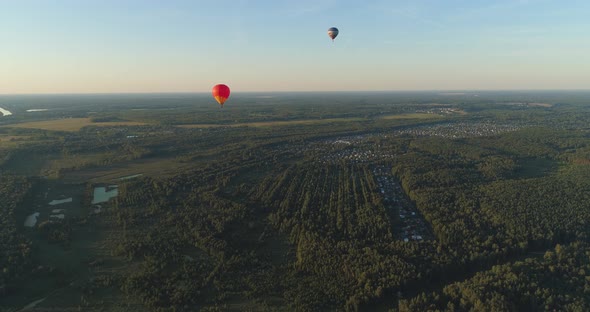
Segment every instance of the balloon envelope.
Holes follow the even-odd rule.
[[[224,84],[216,84],[212,89],[212,94],[213,96],[222,107],[224,103],[229,97],[230,95],[230,90],[228,86]]]
[[[327,31],[329,37],[333,40],[336,38],[339,32],[339,31],[336,27],[332,27],[328,29],[328,33]]]

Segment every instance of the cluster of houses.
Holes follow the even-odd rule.
[[[519,130],[526,126],[525,124],[511,123],[498,123],[491,121],[482,122],[478,121],[464,121],[462,122],[454,122],[436,123],[400,128],[393,130],[356,135],[335,137],[312,142],[307,142],[283,144],[273,147],[274,150],[291,155],[305,155],[309,157],[313,157],[316,162],[326,165],[342,162],[357,163],[363,163],[395,158],[397,154],[387,150],[381,150],[379,145],[369,141],[376,138],[385,139],[393,137],[405,136],[428,137],[461,138],[491,136]],[[460,113],[457,108],[439,107],[437,112]]]
[[[399,182],[391,173],[391,167],[381,165],[373,168],[373,173],[377,182],[379,190],[384,199],[384,204],[386,209],[393,211],[392,215],[398,216],[398,222],[393,223],[397,225],[395,233],[397,233],[399,238],[405,242],[432,239],[433,237],[429,228],[426,222],[402,189]]]
[[[416,113],[423,113],[441,115],[460,114],[464,114],[464,113],[461,109],[452,107],[434,107],[436,108],[424,109],[416,110]]]
[[[426,125],[398,130],[396,130],[393,135],[429,136],[449,138],[462,138],[475,137],[490,136],[508,132],[516,131],[522,128],[522,125],[512,124],[498,124],[491,122],[459,122],[455,123],[446,123]]]
[[[327,153],[318,158],[317,161],[323,164],[327,164],[336,163],[343,161],[350,163],[364,163],[381,159],[391,158],[395,156],[390,153],[381,152],[370,150],[358,148],[351,148],[332,152],[334,153]]]

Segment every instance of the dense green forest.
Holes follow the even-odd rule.
[[[590,155],[590,95],[580,92],[561,93],[485,92],[480,96],[407,93],[393,94],[287,94],[261,98],[251,94],[221,110],[201,105],[191,106],[191,95],[83,96],[76,107],[68,95],[37,99],[18,97],[4,99],[14,116],[0,117],[0,311],[16,311],[28,305],[33,310],[152,311],[490,311],[553,310],[586,311],[590,306]],[[17,114],[29,108],[48,108],[47,113],[31,116]],[[80,129],[59,128],[68,119],[85,123]],[[110,199],[98,199],[108,193]]]
[[[30,184],[25,178],[7,175],[2,175],[0,178],[0,211],[2,218],[0,221],[0,265],[2,269],[0,272],[0,293],[6,292],[6,285],[25,276],[27,272],[31,267],[31,242],[17,231],[17,207],[22,203],[24,196],[29,192]]]

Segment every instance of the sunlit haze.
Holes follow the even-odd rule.
[[[487,1],[476,0],[380,1],[292,0],[261,1],[235,0],[181,1],[59,1],[0,1],[0,93],[205,92],[217,83],[227,83],[235,91],[443,90],[498,89],[587,89],[590,85],[590,1],[515,0]],[[325,32],[333,25],[341,31],[333,43]]]

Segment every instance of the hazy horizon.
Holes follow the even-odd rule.
[[[293,91],[283,90],[279,90],[265,91],[261,90],[243,91],[232,91],[231,95],[242,94],[275,94],[273,93],[282,94],[331,93],[421,93],[436,93],[452,95],[458,95],[461,93],[474,93],[479,92],[483,93],[490,92],[543,92],[590,92],[590,88],[585,89],[467,89],[463,90],[459,89],[442,89],[388,90],[297,90]],[[137,95],[180,94],[184,94],[188,95],[192,94],[199,95],[210,95],[210,91],[139,91],[137,92],[65,92],[43,93],[0,93],[0,96],[30,96],[73,95]]]

